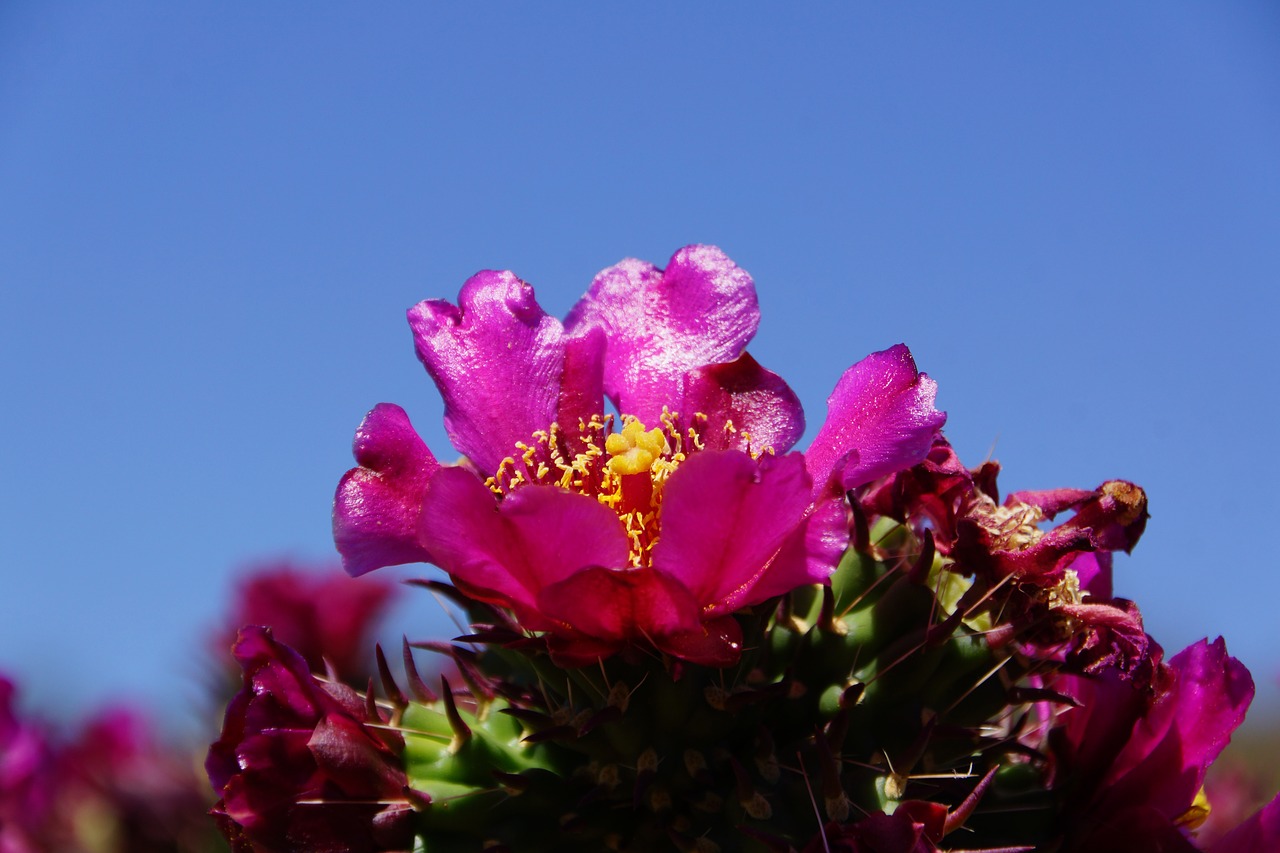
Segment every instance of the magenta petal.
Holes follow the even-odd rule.
[[[603,377],[605,391],[623,413],[634,414],[647,424],[657,421],[666,405],[679,398],[679,384],[683,375],[694,367],[735,360],[758,328],[759,312],[752,278],[715,246],[692,245],[675,252],[664,272],[643,261],[628,259],[598,274],[587,292],[570,313],[565,325],[573,332],[598,327],[608,335]]]
[[[604,332],[599,329],[588,329],[580,333],[565,338],[564,361],[560,385],[560,396],[556,422],[566,430],[562,434],[569,445],[563,449],[569,457],[585,450],[577,424],[590,422],[591,418],[603,412],[603,363],[606,345]]]
[[[601,660],[614,656],[629,643],[620,639],[602,639],[569,632],[547,634],[545,638],[549,654],[556,665],[562,668],[571,668],[597,665]]]
[[[333,514],[334,539],[348,573],[356,577],[378,567],[431,560],[430,554],[419,539],[418,530],[423,499],[433,476],[441,466],[412,427],[406,413],[399,406],[383,403],[374,408],[365,418],[354,437],[353,453],[360,467],[349,470],[341,480],[335,496]]]
[[[1168,664],[1177,676],[1174,683],[1136,724],[1127,743],[1113,763],[1108,776],[1112,783],[1108,799],[1117,802],[1144,802],[1174,819],[1189,807],[1203,783],[1206,769],[1230,740],[1230,735],[1242,721],[1255,692],[1252,678],[1242,663],[1227,655],[1224,641],[1220,638],[1212,643],[1202,639],[1173,657]]]
[[[732,616],[724,616],[707,621],[694,630],[675,633],[669,636],[655,638],[655,645],[663,651],[688,662],[704,666],[723,668],[734,665],[741,657],[743,641],[741,627]]]
[[[444,468],[437,474],[424,507],[423,537],[434,557],[433,561],[447,572],[471,596],[515,609],[522,620],[532,621],[526,626],[540,630],[535,603],[540,590],[569,576],[587,565],[626,566],[629,553],[628,541],[616,514],[593,498],[545,486],[525,486],[498,502],[492,492],[470,471],[460,468]]]
[[[759,600],[753,589],[805,517],[813,490],[800,453],[779,457],[764,456],[757,460],[740,451],[705,451],[692,455],[672,474],[666,486],[662,509],[662,532],[653,554],[653,566],[677,578],[688,588],[707,616],[722,613]]]
[[[960,519],[956,525],[956,541],[951,551],[952,556],[971,571],[981,570],[991,572],[998,576],[1013,575],[1021,582],[1035,583],[1043,587],[1051,586],[1060,580],[1064,571],[1080,554],[1093,548],[1090,531],[1061,525],[1044,534],[1032,545],[1022,550],[1001,550],[998,544],[993,543],[991,533],[971,519]]]
[[[1050,490],[1028,491],[1020,491],[1010,494],[1006,500],[1006,506],[1018,503],[1037,507],[1048,519],[1053,519],[1057,514],[1077,507],[1085,501],[1097,496],[1097,491],[1069,488],[1059,488]]]
[[[560,623],[570,631],[613,642],[639,640],[698,630],[699,625],[697,606],[687,590],[676,580],[651,570],[615,570],[596,566],[579,571],[556,584],[545,588],[539,597],[539,609],[549,618]]]
[[[483,271],[464,283],[457,307],[443,300],[426,300],[408,311],[418,356],[438,386],[445,405],[445,424],[453,444],[485,472],[493,473],[503,459],[514,452],[516,442],[529,440],[534,431],[547,429],[558,414],[565,345],[562,325],[539,308],[532,288],[510,272]]]
[[[733,362],[703,366],[690,371],[684,378],[684,396],[678,410],[687,417],[699,412],[708,416],[708,428],[702,433],[705,446],[711,449],[731,449],[746,450],[749,435],[750,446],[758,451],[768,448],[779,455],[788,452],[804,432],[804,415],[799,399],[782,378],[761,366],[746,352]],[[733,423],[733,432],[725,429],[725,423]]]
[[[1112,555],[1108,552],[1082,552],[1074,557],[1068,568],[1076,573],[1080,587],[1094,599],[1109,600],[1113,598],[1112,575]]]
[[[868,356],[846,371],[828,400],[828,417],[806,453],[807,465],[815,483],[820,489],[833,478],[839,489],[845,491],[920,462],[925,458],[945,420],[945,413],[935,410],[936,383],[926,375],[919,373],[907,346],[901,344]]]
[[[775,558],[743,603],[754,604],[791,591],[801,586],[825,583],[835,570],[843,553],[849,546],[849,510],[842,496],[833,496],[818,501],[800,526],[792,531]]]
[[[334,781],[335,786],[349,797],[375,799],[380,796],[399,795],[406,780],[403,769],[387,761],[385,747],[369,736],[368,731],[360,721],[340,713],[328,713],[320,719],[307,742],[307,746],[319,770]]]

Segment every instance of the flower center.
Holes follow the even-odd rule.
[[[615,511],[630,541],[629,565],[639,569],[650,565],[652,551],[658,540],[664,483],[690,453],[703,449],[701,433],[707,416],[695,413],[689,426],[682,426],[677,415],[664,410],[659,426],[648,428],[632,415],[621,415],[622,430],[613,432],[614,417],[593,416],[589,422],[579,422],[576,432],[567,434],[557,423],[532,435],[532,442],[516,444],[519,455],[506,458],[486,484],[500,499],[521,487],[533,484],[557,487],[593,497]]]

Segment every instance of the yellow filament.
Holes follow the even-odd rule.
[[[563,452],[562,429],[557,423],[533,433],[530,442],[516,442],[513,455],[502,460],[495,474],[485,483],[500,499],[522,485],[540,483],[592,496],[616,512],[630,544],[629,564],[636,569],[646,567],[659,537],[663,484],[690,452],[703,449],[702,432],[708,417],[696,412],[688,423],[681,425],[679,416],[664,409],[659,428],[649,429],[635,416],[621,415],[622,428],[613,433],[614,417],[597,415],[578,421],[576,435],[578,450],[570,457]],[[624,482],[639,487],[641,482],[630,478],[647,475],[651,488],[630,490],[631,498],[624,497]],[[638,498],[641,505],[623,505]]]

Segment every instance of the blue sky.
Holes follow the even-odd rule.
[[[195,692],[202,640],[225,606],[230,578],[247,564],[278,555],[330,560],[329,505],[360,417],[380,400],[401,403],[439,456],[450,458],[435,391],[415,358],[403,311],[424,297],[450,297],[479,268],[511,268],[534,285],[548,311],[563,315],[599,269],[630,255],[660,263],[688,242],[715,242],[756,277],[764,318],[752,354],[792,382],[816,426],[835,378],[861,355],[905,340],[938,384],[952,442],[972,465],[995,449],[1006,489],[1091,486],[1117,476],[1147,487],[1154,517],[1134,556],[1119,560],[1117,590],[1141,603],[1150,630],[1170,651],[1221,632],[1275,704],[1280,576],[1273,570],[1277,333],[1280,237],[1280,7],[1270,3],[990,4],[460,4],[58,3],[10,2],[0,7],[0,396],[0,572],[0,669],[19,675],[31,700],[70,715],[112,696],[170,704]],[[452,631],[429,599],[402,613],[397,628],[417,638]]]

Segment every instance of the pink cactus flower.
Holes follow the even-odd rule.
[[[541,311],[531,287],[508,272],[482,272],[465,283],[456,305],[433,299],[408,311],[418,354],[444,397],[446,429],[466,463],[442,467],[414,431],[401,408],[383,403],[371,411],[355,436],[356,467],[340,481],[334,505],[334,535],[348,571],[356,575],[391,564],[426,560],[443,568],[466,595],[511,611],[524,629],[545,634],[552,653],[563,664],[584,664],[640,643],[689,661],[724,666],[738,659],[741,634],[732,612],[828,577],[847,543],[845,491],[924,459],[946,416],[933,407],[936,388],[902,344],[869,356],[846,371],[829,400],[829,416],[804,454],[790,451],[805,427],[799,400],[782,379],[762,367],[744,350],[760,322],[752,278],[715,247],[694,245],[677,251],[664,270],[630,259],[600,273],[563,324]],[[621,415],[605,414],[606,395]]]

